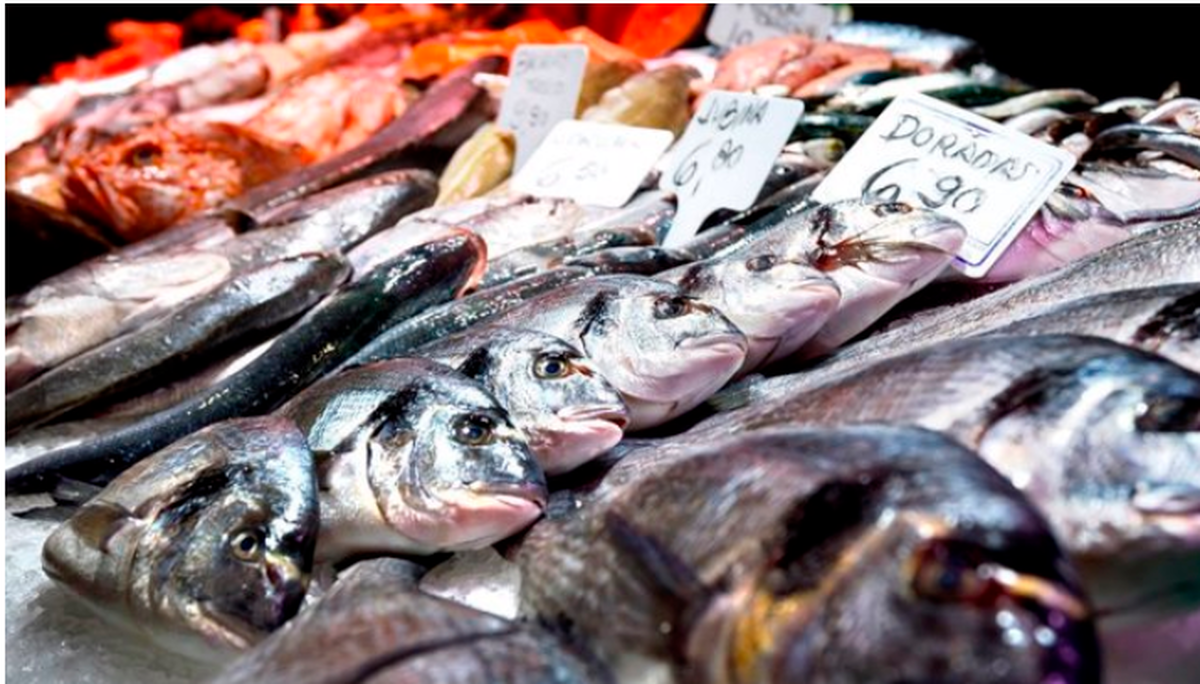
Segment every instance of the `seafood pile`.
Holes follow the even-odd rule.
[[[22,125],[6,139],[6,234],[45,259],[6,298],[6,673],[12,681],[283,682],[919,682],[1168,684],[1191,681],[1200,664],[1200,102],[1177,93],[1102,102],[1080,89],[1037,90],[990,67],[972,40],[908,26],[844,21],[825,38],[784,35],[731,49],[681,48],[705,13],[645,5],[622,15],[661,24],[669,45],[632,23],[606,34],[537,17],[503,27],[492,14],[434,7],[418,18],[378,14],[270,43],[235,40],[181,51],[122,81],[26,92],[7,105]],[[684,246],[663,247],[678,205],[652,172],[624,207],[602,207],[514,192],[515,136],[495,122],[513,49],[524,43],[585,44],[589,52],[576,118],[683,133],[700,97],[715,90],[804,99],[806,107],[751,208],[715,212]],[[945,101],[1069,152],[1077,163],[984,278],[966,279],[952,265],[968,231],[936,209],[872,196],[818,203],[812,192],[893,99],[915,92]]]

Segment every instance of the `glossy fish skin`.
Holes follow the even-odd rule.
[[[317,559],[335,562],[362,553],[428,554],[442,551],[482,548],[521,530],[540,516],[547,496],[544,476],[521,434],[513,426],[506,412],[482,386],[441,365],[424,359],[397,359],[349,369],[320,381],[291,400],[278,411],[295,422],[305,434],[318,462],[322,524]]]
[[[548,476],[570,471],[614,447],[621,439],[630,415],[619,393],[601,377],[592,364],[573,346],[551,335],[532,330],[484,325],[415,350],[412,355],[428,358],[452,367],[485,387],[507,411],[516,427],[528,436],[529,447]]]
[[[318,523],[316,482],[309,451],[301,433],[287,420],[273,417],[227,421],[175,443],[127,471],[47,538],[43,553],[43,567],[50,578],[85,601],[103,615],[142,634],[163,647],[197,659],[219,660],[250,646],[288,620],[300,607],[311,570]]]
[[[781,208],[782,219],[738,244],[718,253],[719,257],[749,257],[766,253],[780,260],[804,260],[833,280],[841,291],[841,300],[836,311],[821,330],[799,353],[804,356],[816,356],[834,349],[864,330],[895,305],[933,280],[951,261],[965,238],[965,231],[956,221],[901,203],[868,204],[858,200],[846,200],[807,208],[802,203],[795,209]]]
[[[1157,356],[1097,338],[1047,335],[1031,337],[982,337],[952,342],[885,359],[861,369],[806,383],[767,382],[758,394],[774,398],[712,417],[687,432],[687,441],[784,424],[828,425],[878,421],[916,425],[945,432],[976,451],[1024,492],[1047,518],[1063,546],[1084,570],[1085,584],[1098,607],[1131,621],[1200,605],[1200,587],[1195,570],[1200,560],[1200,376]]]
[[[564,622],[614,661],[636,652],[674,665],[676,681],[719,682],[1099,682],[1099,653],[1087,603],[1042,518],[1009,484],[967,450],[936,434],[911,428],[860,426],[835,430],[777,430],[717,439],[691,449],[653,445],[627,453],[592,490],[556,493],[546,515],[511,552],[522,571],[523,612]]]
[[[854,21],[835,25],[830,29],[829,38],[841,42],[883,48],[891,52],[894,56],[923,62],[940,71],[954,66],[964,66],[980,56],[980,46],[974,41],[964,37],[915,26],[871,21]]]
[[[839,288],[833,280],[803,260],[780,259],[768,252],[744,257],[740,255],[706,260],[658,274],[655,278],[678,285],[684,294],[698,299],[724,313],[747,337],[750,346],[741,372],[748,372],[777,359],[789,356],[820,331],[836,310],[841,298]]]
[[[488,269],[480,285],[480,290],[497,286],[521,277],[547,271],[563,264],[567,258],[592,254],[608,249],[626,247],[651,246],[655,244],[655,234],[650,230],[637,225],[626,228],[615,227],[611,228],[581,229],[563,238],[542,242],[505,254],[495,260],[489,259]]]
[[[492,319],[496,324],[538,330],[554,335],[576,346],[591,361],[607,381],[621,393],[630,409],[630,431],[661,424],[699,404],[723,385],[743,365],[748,347],[745,335],[718,310],[691,297],[684,296],[676,285],[636,276],[612,275],[596,277],[573,283],[529,301]]]
[[[350,268],[340,256],[316,254],[280,261],[232,279],[207,295],[197,299],[167,317],[67,361],[5,396],[6,430],[10,432],[33,423],[43,422],[69,410],[83,406],[113,394],[168,379],[174,374],[197,368],[197,363],[254,335],[305,312],[346,279]]]
[[[7,491],[36,491],[51,485],[60,476],[87,481],[104,480],[161,447],[216,421],[269,411],[346,360],[387,327],[457,296],[480,278],[485,249],[477,237],[460,235],[416,248],[376,270],[371,277],[344,287],[283,332],[269,349],[243,369],[199,395],[89,444],[52,452],[6,472]]]
[[[598,684],[614,681],[592,657],[576,645],[565,643],[536,625],[512,622],[419,592],[416,584],[423,570],[402,559],[384,558],[358,562],[349,568],[317,604],[279,631],[258,648],[237,660],[214,683],[219,684],[353,684],[361,681],[424,684]],[[326,648],[331,643],[341,644],[337,649]]]

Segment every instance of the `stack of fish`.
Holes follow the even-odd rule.
[[[835,28],[832,42],[789,36],[733,50],[701,76],[702,53],[677,53],[655,62],[604,58],[588,66],[578,117],[682,132],[698,94],[717,88],[804,98],[809,105],[753,207],[714,215],[688,245],[663,249],[676,199],[647,183],[623,209],[511,193],[513,137],[490,123],[495,98],[483,85],[505,62],[489,55],[448,73],[422,91],[378,59],[378,34],[337,28],[298,81],[275,84],[255,51],[224,56],[201,77],[73,106],[8,158],[10,219],[29,232],[81,232],[123,246],[35,282],[6,302],[6,451],[10,530],[59,522],[44,543],[41,565],[57,586],[163,648],[221,666],[219,681],[1187,682],[1198,652],[1141,661],[1129,640],[1200,616],[1200,101],[1178,97],[1101,103],[1079,90],[1033,91],[981,63],[973,42],[908,27],[851,22]],[[1073,152],[1080,162],[980,286],[957,277],[950,265],[967,234],[954,219],[900,202],[812,202],[810,191],[892,98],[913,91],[944,99]],[[299,110],[331,91],[333,113]],[[171,104],[148,115],[147,98]]]

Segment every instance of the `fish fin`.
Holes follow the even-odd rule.
[[[13,513],[14,517],[25,520],[50,522],[59,523],[66,523],[78,510],[75,506],[53,505],[36,507]]]
[[[719,413],[729,412],[746,406],[752,401],[752,388],[766,377],[760,374],[751,374],[728,386],[708,399],[706,403],[714,412]]]
[[[104,553],[108,553],[108,543],[122,528],[135,520],[134,514],[122,506],[106,501],[94,501],[83,506],[67,523],[83,543]]]
[[[102,487],[92,484],[60,476],[50,495],[57,504],[64,507],[78,508],[92,500],[103,491]]]
[[[634,572],[641,577],[659,603],[656,612],[670,628],[669,651],[678,662],[686,661],[687,635],[713,599],[715,591],[706,585],[684,561],[653,537],[640,531],[621,515],[610,511],[605,517],[605,527],[619,552],[629,560]]]

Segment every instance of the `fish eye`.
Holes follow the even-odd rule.
[[[906,214],[912,212],[912,207],[906,203],[898,202],[891,202],[874,205],[873,210],[877,216],[884,217],[895,214]]]
[[[468,414],[456,418],[452,427],[454,439],[461,444],[468,446],[481,446],[492,443],[495,439],[496,421],[490,417],[482,414]]]
[[[952,545],[940,542],[926,542],[913,555],[915,566],[910,579],[911,588],[919,597],[936,602],[980,603],[987,596],[992,587],[991,581],[980,574],[980,564],[968,554]]]
[[[657,299],[654,304],[654,314],[657,319],[666,319],[675,318],[681,316],[688,311],[690,307],[687,299],[679,296],[665,296]]]
[[[1140,406],[1135,422],[1136,429],[1143,432],[1188,432],[1200,430],[1200,397],[1163,396],[1146,399]]]
[[[229,548],[234,557],[245,562],[256,562],[261,558],[263,551],[262,535],[258,530],[250,529],[244,529],[231,536],[229,540]]]
[[[540,354],[535,361],[534,366],[534,372],[537,377],[543,379],[560,379],[566,377],[571,374],[572,366],[566,356],[561,353],[555,352]]]
[[[1084,199],[1090,197],[1090,193],[1085,189],[1079,186],[1069,183],[1064,182],[1059,186],[1059,191],[1063,196],[1074,199]]]
[[[759,272],[768,270],[774,267],[778,261],[774,255],[760,255],[749,259],[744,263],[747,270],[754,272]]]
[[[157,164],[161,158],[162,150],[160,146],[154,143],[142,143],[127,151],[124,157],[124,163],[129,166],[142,167]]]

